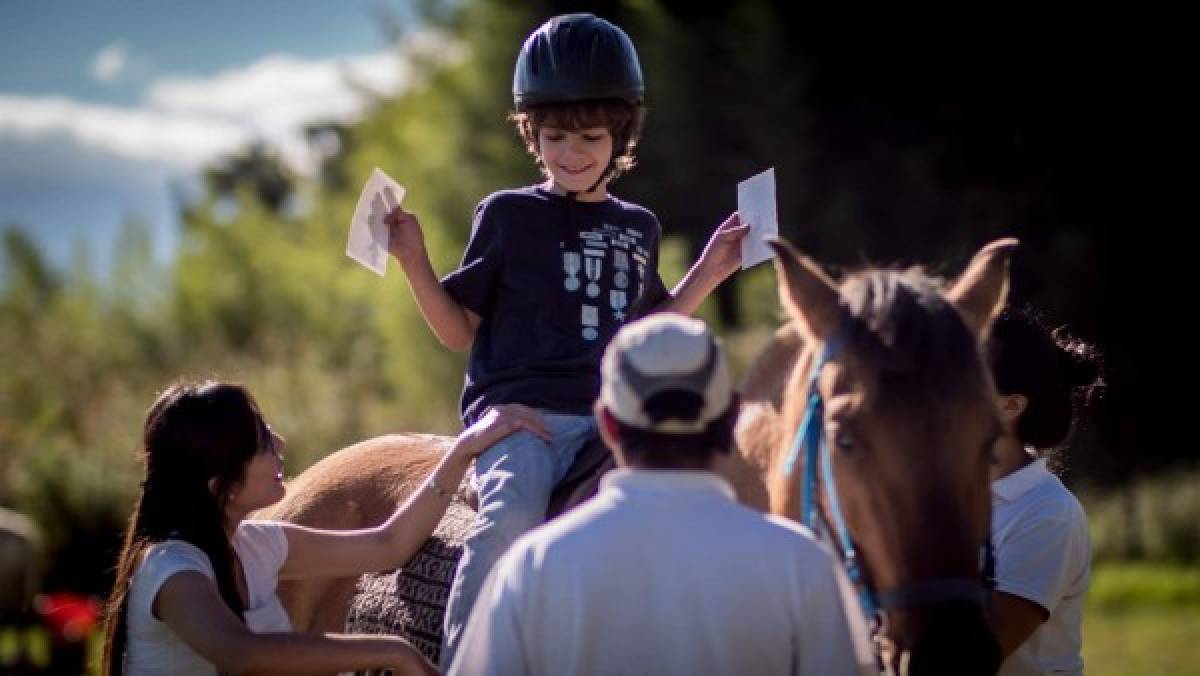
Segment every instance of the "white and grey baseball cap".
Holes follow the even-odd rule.
[[[608,346],[602,364],[602,382],[600,402],[620,422],[635,428],[666,434],[694,434],[703,432],[709,424],[727,411],[733,400],[732,381],[723,353],[703,321],[663,312],[632,322],[621,329]],[[658,420],[646,410],[646,402],[655,395],[669,391],[680,391],[695,394],[703,402],[697,410],[683,418],[674,415]]]

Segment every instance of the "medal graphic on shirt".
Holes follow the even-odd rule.
[[[595,298],[599,296],[600,292],[598,282],[602,272],[602,264],[603,260],[601,257],[585,256],[584,260],[585,268],[585,273],[589,282],[585,290],[589,298]]]
[[[574,292],[580,288],[581,283],[577,276],[580,270],[581,256],[578,252],[573,252],[567,251],[563,253],[563,268],[567,276],[564,282],[564,288],[568,291]]]
[[[582,330],[582,336],[585,340],[592,341],[596,340],[598,336],[599,315],[597,306],[581,305],[581,323],[584,327]]]
[[[619,289],[626,289],[629,283],[628,272],[630,268],[630,260],[627,252],[620,249],[613,249],[614,259],[613,258],[614,275],[614,285]]]
[[[610,290],[610,304],[613,310],[613,316],[616,321],[623,322],[625,318],[624,308],[628,305],[627,296],[625,290]]]

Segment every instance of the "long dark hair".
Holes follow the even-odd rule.
[[[1076,425],[1080,409],[1103,389],[1102,359],[1096,347],[1069,335],[1063,327],[1050,329],[1040,315],[1030,307],[1005,310],[992,326],[987,351],[997,390],[1004,395],[1022,394],[1027,400],[1026,408],[1017,420],[1016,431],[1021,442],[1043,453],[1061,448],[1068,442]]]
[[[146,415],[142,453],[147,473],[128,526],[118,564],[116,582],[108,603],[102,672],[110,676],[123,673],[127,633],[126,607],[130,581],[149,546],[169,539],[186,541],[204,552],[212,564],[219,593],[238,618],[244,617],[235,581],[231,546],[224,529],[224,512],[232,488],[242,481],[246,466],[263,445],[269,443],[269,433],[254,397],[241,385],[210,381],[174,384],[161,393]]]

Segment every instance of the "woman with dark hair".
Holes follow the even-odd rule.
[[[323,531],[281,522],[247,520],[247,515],[284,497],[282,454],[285,441],[269,427],[252,395],[241,385],[213,382],[174,385],[161,394],[146,415],[143,446],[146,474],[126,535],[108,615],[103,666],[104,674],[328,673],[388,667],[407,673],[436,673],[430,662],[400,637],[296,634],[275,592],[278,579],[345,575],[394,568],[407,562],[436,527],[472,458],[523,425],[512,416],[495,410],[464,431],[423,484],[385,523],[375,528],[351,531]]]
[[[1006,310],[993,325],[987,351],[1009,432],[997,444],[991,472],[993,497],[992,535],[996,561],[996,585],[988,617],[1005,658],[1000,674],[1083,674],[1081,651],[1082,602],[1089,583],[1091,552],[1086,516],[1079,502],[1047,467],[1047,454],[1064,447],[1075,426],[1078,410],[1102,386],[1099,357],[1093,347],[1068,336],[1063,329],[1049,330],[1032,310]]]

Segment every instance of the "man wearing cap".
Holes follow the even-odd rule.
[[[701,321],[664,313],[631,323],[618,332],[603,357],[601,394],[595,408],[601,434],[614,453],[619,468],[605,477],[595,499],[521,538],[497,563],[479,595],[451,674],[859,674],[832,560],[801,525],[751,510],[735,502],[733,489],[711,469],[714,458],[730,452],[738,405],[721,351]]]

